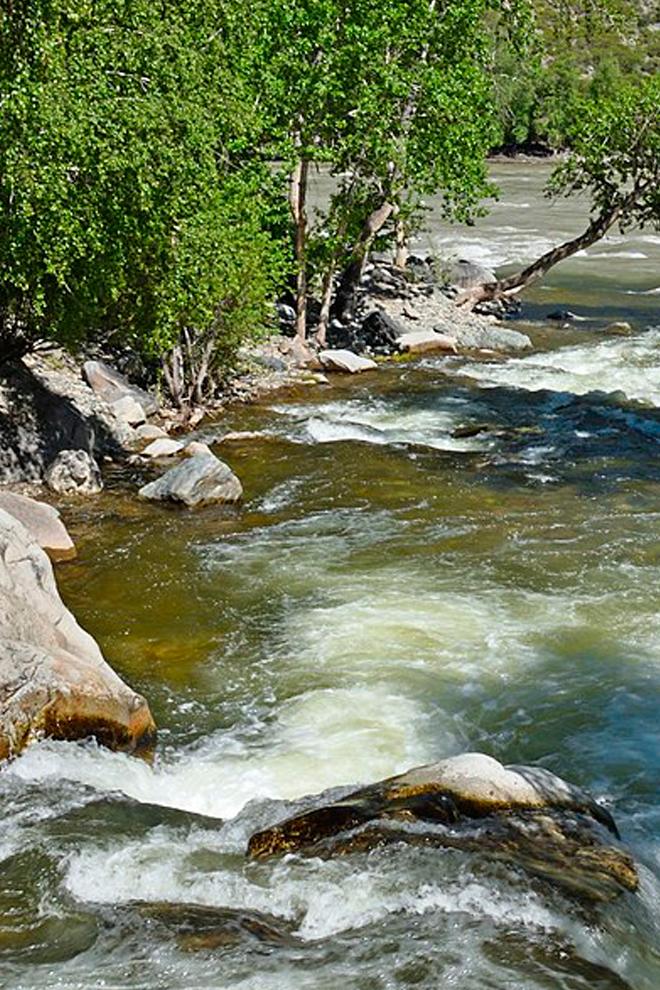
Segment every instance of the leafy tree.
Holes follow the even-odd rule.
[[[580,250],[587,248],[601,238],[617,223],[621,229],[650,226],[660,230],[660,76],[653,75],[634,84],[630,82],[620,86],[615,95],[602,99],[592,96],[584,99],[577,110],[570,135],[571,155],[553,172],[548,189],[549,196],[585,193],[590,197],[592,217],[585,231],[578,236],[552,249],[521,271],[502,280],[469,290],[458,299],[459,306],[472,306],[481,301],[505,297],[519,292],[546,274],[550,268]]]
[[[227,69],[227,40],[221,8],[211,9],[199,0],[158,4],[143,0],[18,0],[0,14],[0,357],[7,359],[45,340],[73,344],[91,338],[117,337],[154,356],[175,353],[167,374],[179,403],[198,398],[209,388],[220,358],[230,354],[244,334],[263,325],[283,255],[265,232],[260,213],[267,208],[259,191],[263,171],[250,163],[253,140],[252,120],[243,98],[242,80]]]

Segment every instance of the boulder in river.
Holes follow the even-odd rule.
[[[207,504],[239,501],[242,496],[242,484],[227,464],[211,453],[202,452],[185,460],[139,490],[139,497],[149,500],[177,502],[192,507]]]
[[[45,471],[45,481],[49,488],[57,493],[64,494],[76,493],[81,494],[96,494],[102,490],[103,484],[100,469],[94,458],[86,450],[62,450]]]
[[[92,737],[113,748],[131,750],[147,745],[153,740],[155,726],[145,699],[130,689],[105,661],[95,640],[82,629],[60,599],[50,561],[22,524],[6,512],[0,509],[0,759],[15,755],[31,742],[45,736],[68,740]]]
[[[556,882],[591,900],[610,900],[625,891],[634,891],[639,883],[633,859],[614,841],[620,837],[610,814],[585,792],[541,767],[505,766],[485,754],[467,753],[393,777],[351,792],[338,800],[324,802],[322,794],[316,807],[254,834],[249,840],[249,856],[260,859],[292,851],[327,856],[366,850],[392,842],[459,848],[516,864]]]
[[[20,494],[4,491],[0,495],[0,508],[11,515],[21,523],[41,548],[45,550],[51,559],[55,561],[69,560],[76,556],[76,548],[66,528],[62,522],[58,511],[52,506]]]
[[[320,352],[319,357],[323,366],[329,370],[349,373],[353,374],[375,369],[377,368],[377,364],[372,360],[356,354],[351,351],[344,349],[338,349],[336,350],[325,350]]]
[[[397,340],[398,347],[402,352],[414,354],[432,351],[442,351],[456,353],[457,349],[457,343],[456,338],[430,329],[403,333]]]
[[[158,401],[153,395],[133,384],[114,368],[102,361],[86,361],[83,366],[83,372],[86,380],[94,392],[108,403],[112,404],[129,397],[139,404],[146,415],[150,415],[158,411]]]

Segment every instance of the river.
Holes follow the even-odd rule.
[[[230,413],[220,426],[263,431],[266,436],[221,450],[245,484],[244,505],[186,513],[136,502],[121,474],[99,500],[62,505],[81,555],[57,574],[65,599],[123,677],[148,697],[161,731],[154,765],[90,745],[43,742],[0,773],[0,985],[16,990],[225,990],[388,990],[411,987],[469,990],[656,990],[660,983],[660,709],[659,528],[660,330],[644,329],[660,322],[660,236],[638,231],[612,237],[561,267],[529,295],[520,327],[531,333],[536,349],[525,357],[489,363],[448,356],[393,364],[357,380],[338,380],[331,388],[305,389]],[[609,807],[640,866],[641,892],[590,912],[539,880],[456,851],[394,847],[325,861],[292,857],[255,864],[243,859],[248,834],[270,821],[279,804],[336,785],[366,782],[468,749],[484,751],[507,763],[537,762],[589,790]],[[544,246],[580,229],[585,210],[567,201],[549,207],[539,195],[547,165],[495,165],[503,196],[491,215],[471,228],[447,228],[431,214],[431,232],[420,248],[505,265],[529,259]],[[293,936],[269,943],[247,934],[224,946],[194,952],[163,923],[130,909],[134,900],[228,906],[288,919]],[[625,318],[634,326],[633,336],[602,335],[604,325]],[[544,318],[556,307],[581,317],[564,328]]]

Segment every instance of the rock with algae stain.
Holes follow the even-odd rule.
[[[587,793],[540,767],[505,766],[485,754],[469,753],[412,770],[357,790],[339,800],[324,804],[322,794],[318,806],[258,832],[249,839],[248,855],[258,859],[289,852],[328,856],[366,850],[388,843],[403,841],[421,845],[458,848],[519,865],[589,900],[609,901],[625,891],[636,891],[639,879],[631,856],[618,845],[619,834],[611,815]]]

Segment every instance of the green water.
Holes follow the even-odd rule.
[[[118,473],[100,499],[62,505],[81,555],[57,571],[63,596],[121,674],[148,697],[161,732],[154,765],[87,745],[45,743],[31,749],[1,774],[0,984],[13,988],[160,988],[394,988],[655,990],[660,983],[660,832],[658,714],[660,698],[659,405],[658,333],[640,329],[652,321],[653,273],[660,249],[645,241],[648,259],[618,259],[616,281],[601,295],[598,274],[575,283],[570,307],[593,319],[560,331],[534,322],[535,353],[500,365],[441,358],[384,367],[376,373],[235,410],[200,435],[236,428],[263,431],[262,438],[217,448],[245,483],[245,502],[238,508],[215,507],[192,513],[138,503],[132,495],[140,477]],[[255,865],[244,860],[246,839],[290,801],[331,786],[365,782],[464,750],[482,750],[506,762],[537,762],[589,789],[611,809],[640,866],[641,890],[591,913],[536,879],[462,853],[398,847],[327,861],[292,858]],[[247,936],[217,948],[190,952],[162,922],[131,909],[132,901],[202,904],[261,912],[287,921],[293,935],[272,944]],[[602,337],[598,329],[624,310],[639,329],[632,339]],[[517,236],[523,241],[543,212],[522,181],[512,191],[533,215]],[[532,318],[546,295],[563,300],[561,279],[533,297]],[[499,240],[490,220],[483,235],[490,251],[502,250]],[[489,426],[471,439],[453,435],[469,423]],[[536,184],[539,173],[522,167],[516,174]]]

